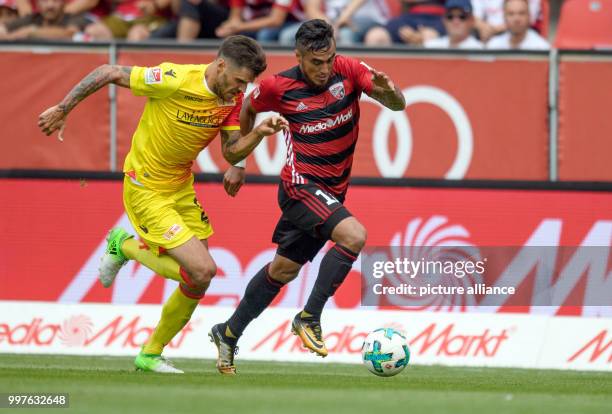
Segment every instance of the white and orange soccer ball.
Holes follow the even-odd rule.
[[[362,349],[362,361],[369,371],[378,376],[387,377],[396,375],[405,369],[409,362],[410,358],[410,353],[406,337],[396,330],[392,328],[381,328],[373,331],[366,337]]]

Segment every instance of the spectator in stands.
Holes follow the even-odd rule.
[[[74,17],[64,12],[64,0],[37,0],[36,4],[38,12],[24,17],[19,18],[5,25],[0,25],[0,39],[7,40],[36,39],[72,39],[72,37],[83,29],[86,23],[83,18],[78,16]]]
[[[15,4],[14,0],[0,0],[0,25],[5,25],[13,21],[18,17],[18,13],[16,4]]]
[[[32,1],[30,0],[14,0],[14,4],[18,12],[19,17],[23,17],[29,15],[33,13]]]
[[[110,13],[111,7],[111,3],[106,0],[68,0],[65,8],[65,12],[72,15],[81,15],[88,21],[88,25],[99,21]]]
[[[294,25],[298,24],[306,19],[303,7],[300,0],[232,0],[231,7],[230,18],[221,25],[216,31],[217,36],[221,37],[225,37],[236,34],[243,34],[253,37],[262,42],[270,42],[277,41],[282,30]]]
[[[536,32],[530,28],[529,8],[529,4],[528,0],[505,0],[504,5],[504,17],[507,31],[492,38],[487,44],[487,49],[500,49],[505,50],[509,49],[538,50],[547,50],[550,48],[549,43]]]
[[[406,44],[414,46],[421,46],[425,41],[436,38],[442,35],[446,34],[442,21],[442,17],[445,13],[444,0],[402,0],[406,3],[407,11],[395,18],[390,20],[385,27],[376,27],[368,31],[365,37],[365,44],[375,46],[386,46],[395,43]]]
[[[163,25],[166,20],[163,14],[170,6],[170,0],[119,0],[113,3],[113,8],[110,15],[104,17],[98,22],[93,23],[86,28],[86,34],[95,40],[110,40],[114,38],[136,41],[146,39],[151,31],[155,30]],[[91,0],[91,4],[97,5],[102,0]]]
[[[374,27],[383,26],[388,22],[390,15],[386,0],[306,0],[305,9],[309,19],[319,18],[327,21],[334,26],[336,33],[336,42],[340,45],[350,45],[363,42],[365,36],[368,31]],[[292,33],[286,33],[293,40],[297,29]],[[322,10],[326,11],[317,16],[315,13]]]
[[[180,0],[178,27],[176,36],[179,41],[183,42],[198,39],[211,39],[218,38],[216,31],[230,16],[229,0]],[[154,37],[160,37],[158,32]]]
[[[474,28],[474,19],[472,6],[470,0],[447,0],[445,7],[446,10],[443,21],[447,35],[442,37],[428,40],[424,44],[426,48],[453,49],[483,49],[484,45],[471,34]]]
[[[321,19],[330,23],[324,11],[321,0],[295,0],[291,10],[292,17],[290,17],[285,25],[280,30],[278,37],[278,41],[281,45],[288,46],[295,46],[295,36],[304,21],[315,19]]]
[[[507,29],[504,17],[504,0],[472,0],[477,31],[481,41],[486,43],[492,37],[503,32]],[[529,0],[530,20],[532,26],[535,25],[540,13],[540,0]]]

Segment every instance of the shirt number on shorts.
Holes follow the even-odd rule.
[[[317,190],[315,193],[315,195],[322,197],[324,200],[325,198],[326,203],[328,206],[338,202],[338,200],[337,199],[321,190]]]

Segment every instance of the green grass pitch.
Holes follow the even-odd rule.
[[[146,374],[133,371],[131,358],[0,354],[0,392],[53,392],[70,394],[70,409],[48,409],[56,412],[109,413],[267,413],[330,413],[372,414],[401,413],[467,413],[471,414],[536,413],[612,413],[612,373],[605,373],[483,368],[458,368],[410,365],[404,372],[393,378],[377,378],[360,365],[257,362],[237,360],[238,377],[222,377],[215,372],[214,361],[177,359],[174,365],[187,371],[185,375]],[[41,409],[0,410],[0,412],[49,412]]]

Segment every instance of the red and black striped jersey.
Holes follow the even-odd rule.
[[[359,128],[358,123],[360,115],[359,100],[362,92],[370,93],[373,87],[371,74],[367,66],[356,59],[337,55],[334,62],[329,82],[324,88],[315,88],[307,84],[303,74],[298,66],[264,79],[250,95],[251,104],[257,112],[276,111],[287,119],[290,125],[290,133],[286,134],[287,152],[287,161],[281,173],[281,180],[297,184],[316,182],[335,195],[343,195],[347,190]]]

